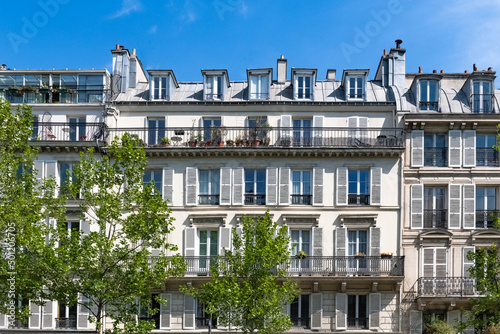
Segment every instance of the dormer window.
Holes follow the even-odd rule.
[[[438,111],[438,89],[439,85],[437,80],[420,80],[420,90],[419,109],[422,110]]]
[[[223,90],[222,81],[223,80],[222,76],[208,76],[207,75],[206,80],[205,100],[221,100],[223,96],[222,94]]]
[[[162,77],[154,77],[153,80],[152,90],[153,92],[153,100],[169,100],[169,97],[168,92],[169,94],[168,83],[169,85],[168,77],[164,76]]]
[[[250,73],[249,76],[249,100],[265,100],[269,99],[269,91],[270,87],[269,73]]]
[[[348,95],[349,99],[364,99],[364,77],[362,76],[351,76],[350,78],[349,76],[348,86],[349,84],[348,91]]]
[[[292,81],[294,96],[294,100],[314,100],[314,89],[315,83],[316,69],[296,69],[292,68]]]
[[[492,89],[491,81],[478,80],[474,80],[473,85],[473,113],[490,113],[493,111],[491,102],[492,98]]]
[[[311,76],[301,75],[297,77],[297,99],[310,99],[311,97],[311,84],[312,80]]]

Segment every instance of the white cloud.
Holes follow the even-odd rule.
[[[120,10],[119,10],[111,16],[111,19],[113,19],[131,14],[133,12],[137,12],[141,10],[142,10],[142,5],[140,1],[138,0],[122,0],[122,6]]]

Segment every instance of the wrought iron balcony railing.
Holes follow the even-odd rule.
[[[420,277],[418,280],[418,297],[437,296],[473,296],[478,294],[478,293],[475,287],[475,280],[471,278],[461,277]]]
[[[368,329],[368,318],[362,318],[348,317],[347,320],[348,324],[347,325],[348,329]]]
[[[370,195],[368,194],[348,194],[348,204],[351,205],[370,205]]]
[[[494,105],[493,102],[495,99],[495,95],[493,94],[472,94],[471,98],[473,110],[474,113],[494,113],[495,111]]]
[[[419,102],[420,110],[427,110],[434,111],[438,111],[438,102],[436,101],[421,101]]]
[[[199,195],[199,204],[202,205],[219,205],[219,197],[221,197],[217,194],[218,195]]]
[[[493,227],[496,215],[497,217],[498,212],[497,210],[476,210],[476,228],[493,228]]]
[[[305,317],[307,318],[301,317],[292,317],[291,315],[290,319],[293,325],[293,327],[306,328],[310,328],[310,317]]]
[[[33,130],[31,140],[34,141],[88,141],[105,140],[107,137],[107,131],[104,123],[53,123],[33,122]]]
[[[291,197],[291,204],[296,205],[312,205],[312,195],[310,194],[292,194]]]
[[[424,228],[442,228],[446,229],[447,227],[447,211],[446,209],[436,210],[431,210],[425,209],[424,212]]]
[[[252,194],[245,194],[245,205],[265,205],[266,203],[266,195]]]
[[[428,147],[424,147],[424,166],[433,167],[446,167],[448,164],[447,148]]]
[[[56,318],[56,328],[61,329],[76,329],[77,327],[77,321],[76,317],[65,317],[61,318]]]
[[[496,167],[500,166],[499,165],[498,151],[496,149],[492,148],[476,148],[476,166]]]

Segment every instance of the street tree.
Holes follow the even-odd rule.
[[[212,279],[200,287],[187,286],[180,289],[184,292],[191,295],[206,305],[205,312],[216,315],[218,325],[235,327],[244,333],[253,333],[257,332],[262,334],[281,333],[291,328],[292,323],[286,311],[286,305],[292,302],[299,293],[296,283],[290,281],[285,275],[289,265],[290,250],[289,245],[290,240],[286,227],[279,227],[277,223],[273,222],[268,212],[263,216],[256,217],[242,216],[242,230],[233,229],[232,238],[233,249],[225,249],[224,256],[211,264],[211,271]]]

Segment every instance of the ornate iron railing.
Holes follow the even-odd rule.
[[[493,228],[493,227],[496,215],[497,217],[498,212],[497,210],[476,210],[476,228]]]
[[[476,148],[476,166],[497,167],[499,166],[498,150],[491,148]]]
[[[265,199],[266,201],[266,195],[252,194],[245,194],[245,205],[264,205],[266,204]]]
[[[370,205],[370,195],[368,194],[348,194],[348,204],[351,205]]]
[[[418,280],[418,290],[417,297],[436,296],[470,296],[477,295],[478,293],[475,287],[475,280],[471,278],[461,277],[420,277]]]
[[[33,122],[33,130],[31,140],[34,141],[90,141],[103,140],[107,139],[107,130],[104,123],[71,123],[67,122],[63,123],[55,123]]]
[[[56,318],[56,328],[61,329],[76,329],[77,327],[77,318],[75,317],[64,317],[60,318]]]
[[[368,318],[360,318],[348,317],[347,320],[347,325],[348,329],[368,329]]]
[[[447,148],[425,147],[424,150],[424,166],[433,167],[446,167],[448,163]]]
[[[447,227],[447,211],[446,209],[436,210],[426,210],[428,209],[424,210],[424,228],[442,228],[446,229]]]

